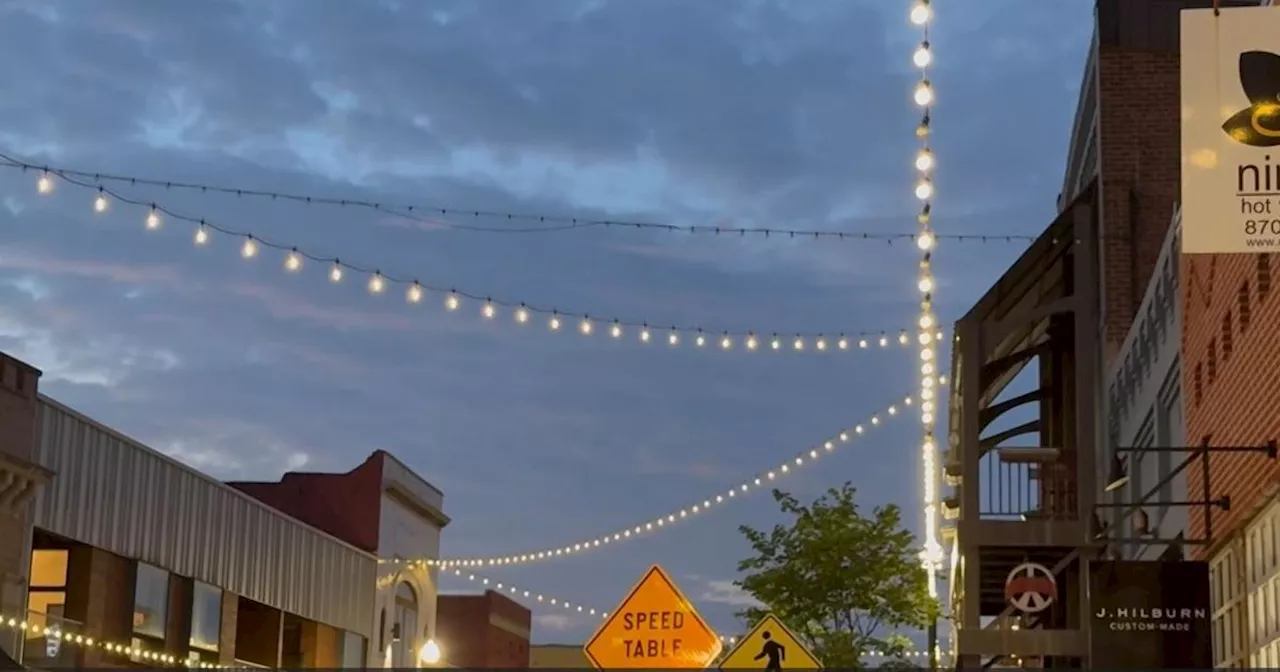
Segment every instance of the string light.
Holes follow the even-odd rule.
[[[126,656],[155,664],[188,664],[193,667],[206,668],[226,668],[230,666],[202,662],[181,658],[163,651],[138,646],[133,643],[120,643],[63,631],[57,626],[42,625],[35,619],[28,620],[27,616],[16,616],[0,614],[0,628],[22,632],[26,634],[60,639],[62,644],[76,646],[86,649],[95,649],[122,656]]]
[[[328,265],[328,280],[334,284],[342,283],[350,272],[367,277],[367,288],[371,294],[383,294],[392,284],[404,286],[406,303],[421,304],[430,292],[444,293],[444,307],[448,312],[462,309],[464,299],[481,302],[480,314],[487,319],[498,319],[504,311],[509,311],[517,324],[527,324],[534,313],[546,315],[549,331],[560,332],[566,320],[578,322],[578,333],[589,336],[604,332],[614,340],[633,338],[646,345],[652,341],[652,329],[647,321],[610,319],[608,331],[597,330],[593,319],[586,314],[534,307],[522,302],[502,301],[456,290],[428,287],[415,279],[393,276],[378,270],[347,263],[335,257],[324,257],[309,253],[297,247],[275,243],[250,233],[225,228],[203,219],[182,215],[155,203],[136,201],[99,186],[99,200],[106,204],[108,196],[118,202],[148,208],[147,229],[157,229],[162,216],[196,225],[193,242],[200,247],[211,244],[214,232],[241,240],[240,255],[247,260],[260,256],[264,248],[282,251],[284,270],[293,273],[302,272],[308,260]],[[848,352],[855,341],[864,350],[870,338],[883,349],[895,343],[905,347],[910,344],[909,329],[895,329],[896,337],[891,338],[888,332],[862,331],[829,335],[818,333],[798,333],[784,337],[781,332],[772,334],[769,351],[819,352]],[[666,328],[668,346],[689,345],[696,349],[729,351],[739,349],[756,352],[762,340],[757,331],[708,330],[703,328],[677,325]],[[77,186],[92,187],[57,173],[50,173]],[[95,201],[95,210],[105,212],[108,206],[98,206]],[[150,226],[154,215],[156,226]]]
[[[937,574],[943,563],[943,554],[937,536],[937,490],[936,447],[934,439],[936,408],[935,391],[946,379],[937,375],[935,347],[941,342],[933,312],[934,294],[936,286],[932,271],[932,251],[938,238],[931,226],[932,199],[935,195],[932,174],[935,164],[930,131],[930,112],[935,96],[929,74],[933,58],[928,29],[934,16],[929,0],[916,0],[910,14],[911,23],[921,27],[921,41],[912,56],[913,62],[920,71],[920,79],[913,94],[914,101],[922,110],[921,120],[916,133],[921,145],[914,159],[919,178],[913,194],[923,203],[917,220],[920,228],[915,239],[921,255],[917,288],[921,294],[917,339],[919,345],[920,371],[919,411],[922,428],[921,453],[923,486],[924,530],[924,547],[921,552],[921,560],[927,572],[929,595],[938,597]]]
[[[145,221],[145,227],[149,230],[156,230],[161,228],[163,221],[159,213],[154,206],[148,212]]]
[[[609,612],[518,587],[509,583],[483,576],[460,568],[455,567],[448,570],[453,576],[478,584],[486,589],[506,594],[515,599],[537,605],[549,606],[606,620],[610,616]],[[901,655],[907,657],[924,657],[928,655],[927,651],[906,651],[897,654],[872,650],[864,654],[869,657],[880,657],[894,655]],[[412,560],[390,559],[388,563],[405,565],[407,569],[425,568],[430,566],[422,560]],[[397,582],[402,574],[396,573],[382,577],[377,584],[379,589],[387,589]],[[718,635],[720,641],[726,644],[733,645],[739,641],[740,636]]]
[[[466,209],[425,205],[400,205],[363,200],[341,199],[315,195],[283,193],[257,189],[241,189],[222,186],[77,170],[63,167],[37,166],[0,151],[0,167],[41,171],[40,193],[53,191],[53,175],[69,181],[111,182],[133,186],[145,186],[257,198],[303,204],[368,209],[396,217],[429,225],[438,229],[501,234],[534,234],[598,228],[664,231],[678,233],[718,235],[773,237],[790,240],[797,238],[856,240],[872,240],[889,243],[912,238],[910,233],[730,226],[722,224],[706,225],[679,225],[651,222],[614,220]],[[1027,235],[952,234],[953,240],[975,242],[1016,241],[1031,242],[1035,237]],[[532,222],[531,226],[494,226],[441,221],[443,217],[489,218],[511,222]]]
[[[93,208],[96,213],[105,213],[109,208],[110,204],[105,194],[105,189],[99,188],[98,194],[93,203]]]
[[[881,416],[877,414],[868,419],[866,423],[847,428],[796,455],[772,469],[761,472],[731,488],[710,494],[691,505],[672,511],[639,524],[620,529],[610,533],[563,546],[500,556],[460,558],[420,559],[421,562],[446,568],[512,565],[546,561],[561,557],[580,554],[641,536],[650,535],[665,529],[682,520],[705,513],[748,494],[772,487],[773,482],[790,474],[799,468],[812,463],[868,430],[881,424]],[[914,405],[917,400],[910,396],[884,409],[888,417],[897,417],[902,408]]]
[[[55,183],[47,171],[43,171],[37,181],[37,191],[41,194],[48,194],[53,192]]]

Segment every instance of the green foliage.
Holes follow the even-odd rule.
[[[793,496],[774,489],[773,494],[782,511],[794,519],[790,526],[778,525],[767,533],[744,525],[740,529],[753,548],[754,556],[739,562],[739,569],[746,577],[735,583],[768,607],[748,609],[737,614],[752,623],[770,612],[785,622],[823,662],[826,668],[859,668],[862,655],[869,650],[893,652],[911,648],[899,638],[877,639],[880,628],[925,627],[937,612],[937,602],[928,596],[927,577],[919,559],[914,536],[903,527],[899,506],[876,507],[865,517],[855,502],[855,489],[847,482],[840,489],[833,488],[808,507],[800,504]]]

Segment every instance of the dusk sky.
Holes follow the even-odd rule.
[[[521,327],[508,309],[486,321],[476,300],[446,312],[441,292],[407,306],[402,285],[370,297],[366,276],[350,273],[335,287],[321,262],[287,274],[275,249],[244,261],[238,240],[215,233],[204,248],[192,245],[193,225],[170,217],[155,232],[144,229],[145,209],[113,200],[108,213],[93,213],[94,189],[61,182],[51,195],[36,194],[37,173],[0,169],[0,348],[43,369],[42,392],[220,479],[266,480],[291,470],[347,470],[381,447],[400,458],[446,494],[445,556],[518,554],[599,536],[698,503],[879,412],[886,421],[822,462],[777,482],[806,501],[849,479],[867,506],[899,502],[913,526],[920,526],[919,421],[915,412],[886,417],[883,410],[919,387],[916,348],[816,353],[670,348],[663,328],[674,324],[761,334],[890,332],[915,324],[919,251],[909,242],[745,237],[614,228],[535,233],[469,232],[371,210],[111,183],[118,194],[314,253],[480,296],[656,326],[654,342],[579,333],[571,320],[556,334],[541,315]],[[35,164],[184,182],[463,210],[704,225],[908,233],[915,231],[913,50],[920,37],[904,0],[253,0],[217,2],[0,0],[0,152]],[[935,3],[935,229],[940,233],[1036,235],[1053,218],[1091,25],[1091,1],[948,0]],[[609,611],[652,562],[664,565],[720,633],[739,633],[736,563],[750,551],[736,528],[780,521],[768,493],[760,492],[654,535],[576,557],[486,572],[495,580]],[[1027,243],[943,241],[935,253],[939,318],[947,325],[965,312]],[[534,642],[581,643],[599,621],[534,604]],[[550,225],[498,216],[431,215],[436,223],[505,228]],[[477,589],[449,578],[445,591]]]

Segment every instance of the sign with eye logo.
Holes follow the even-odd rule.
[[[1181,11],[1181,212],[1183,253],[1280,253],[1280,7],[1256,6]]]

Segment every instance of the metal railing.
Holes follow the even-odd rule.
[[[1001,459],[998,451],[991,451],[980,460],[980,507],[979,518],[985,520],[1078,520],[1078,497],[1076,491],[1076,481],[1069,466],[1059,463],[1041,463],[1009,462]]]
[[[22,664],[33,668],[44,669],[74,668],[78,667],[77,655],[78,649],[73,638],[84,633],[84,624],[58,615],[29,610],[27,614],[27,629],[24,636],[21,659]]]

